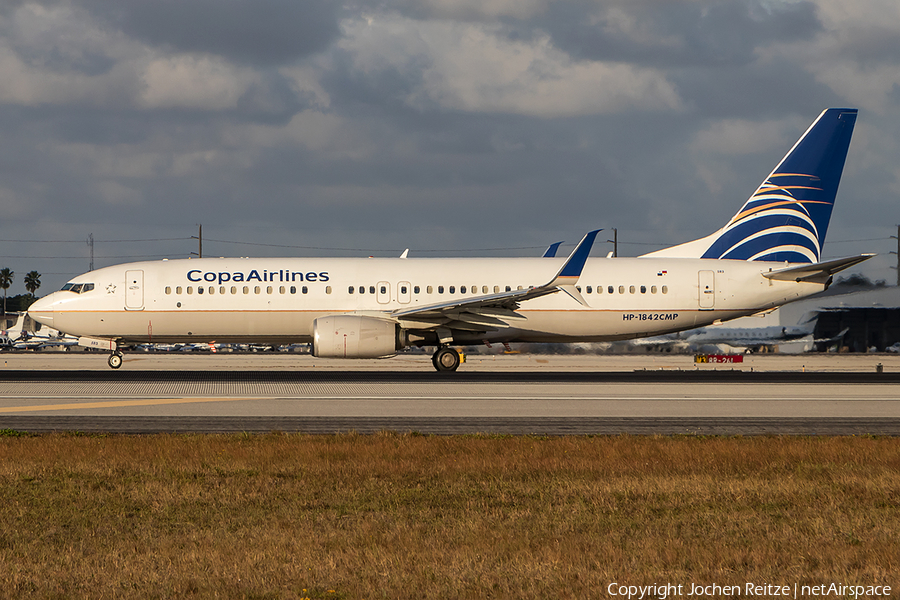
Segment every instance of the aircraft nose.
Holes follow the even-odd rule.
[[[55,303],[54,299],[55,293],[39,299],[28,308],[27,313],[34,320],[44,325],[52,327],[54,323],[54,311]]]

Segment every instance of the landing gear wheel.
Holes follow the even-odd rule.
[[[108,363],[111,368],[116,369],[120,368],[123,362],[123,357],[121,353],[117,352],[110,355],[108,359]]]
[[[440,372],[451,372],[457,370],[461,362],[459,354],[455,349],[447,347],[440,347],[431,359],[436,370]]]

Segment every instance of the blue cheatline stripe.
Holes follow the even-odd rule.
[[[557,276],[558,277],[579,277],[581,273],[592,248],[592,246],[597,235],[601,230],[598,229],[590,232],[586,235],[575,249]]]
[[[716,240],[704,254],[701,258],[719,258],[731,248],[757,233],[781,226],[792,226],[807,230],[816,238],[817,233],[812,225],[804,219],[788,215],[762,215],[747,220],[726,231]],[[809,246],[817,256],[819,251],[813,246]]]

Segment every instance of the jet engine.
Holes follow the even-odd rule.
[[[330,358],[380,358],[392,356],[403,346],[400,339],[401,329],[397,323],[380,318],[357,315],[337,315],[317,318],[313,323],[313,343],[312,354],[317,357]]]

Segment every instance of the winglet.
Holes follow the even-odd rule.
[[[599,229],[587,233],[570,255],[554,278],[544,287],[568,285],[573,285],[579,278],[591,250],[596,237],[601,230]]]
[[[559,247],[564,241],[560,241],[550,245],[545,252],[542,257],[545,258],[555,258]]]

